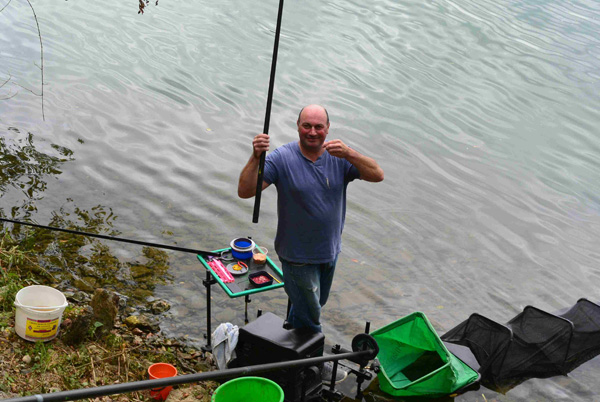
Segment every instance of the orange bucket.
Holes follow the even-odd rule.
[[[149,379],[155,379],[173,377],[177,375],[177,369],[173,365],[166,363],[156,363],[151,365],[148,369]],[[153,399],[165,401],[169,394],[172,389],[172,386],[166,386],[166,387],[151,389],[150,391],[150,395]]]

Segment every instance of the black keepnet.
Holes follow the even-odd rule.
[[[468,347],[480,365],[481,384],[490,389],[504,393],[530,378],[546,378],[558,375],[565,375],[580,365],[600,354],[600,306],[586,299],[580,299],[575,305],[565,311],[552,314],[531,306],[525,307],[522,312],[505,324],[501,324],[476,313],[441,337],[443,341]]]

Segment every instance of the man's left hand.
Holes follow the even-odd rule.
[[[345,159],[350,155],[351,149],[344,143],[338,139],[328,141],[323,144],[323,148],[331,155],[336,157]]]

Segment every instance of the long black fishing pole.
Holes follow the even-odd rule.
[[[159,248],[191,253],[208,256],[220,256],[220,254],[213,252],[180,247],[168,245],[158,244],[128,239],[104,235],[78,231],[42,225],[26,222],[8,219],[4,218],[0,218],[0,221],[16,224],[30,226],[43,229],[64,232],[66,233],[80,235],[108,240],[134,244],[151,247]]]
[[[271,109],[274,87],[276,67],[279,41],[284,0],[280,0],[279,5],[275,37],[272,61],[270,78],[267,101],[264,125],[263,134],[269,134],[269,128]],[[257,181],[253,218],[253,223],[258,223],[262,190],[263,177],[266,152],[262,152],[260,158]]]
[[[366,358],[370,360],[375,358],[377,351],[369,349],[353,352],[280,362],[207,372],[203,372],[172,377],[109,385],[43,394],[12,398],[1,400],[7,402],[43,402],[70,401],[125,393],[143,390],[210,380],[222,380],[286,369],[316,365],[329,361],[338,361],[344,359]]]

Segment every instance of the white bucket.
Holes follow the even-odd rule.
[[[15,330],[17,334],[25,340],[34,341],[49,341],[57,336],[61,321],[64,309],[69,305],[63,293],[51,287],[39,285],[33,285],[21,289],[16,295],[16,299],[14,303],[16,307],[15,324]]]

